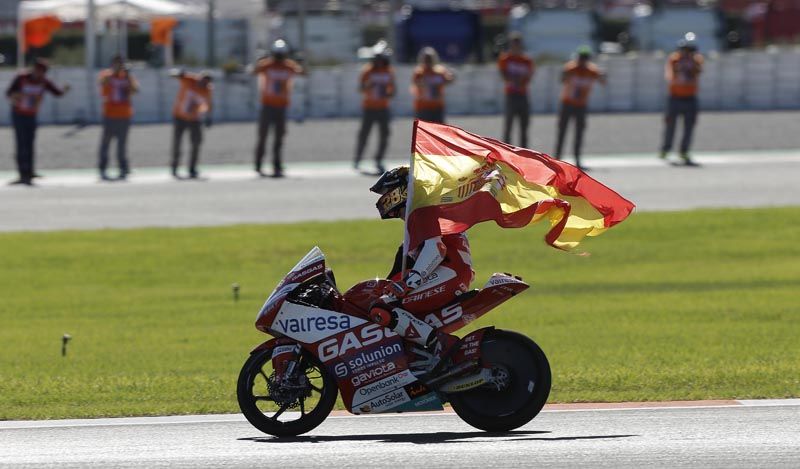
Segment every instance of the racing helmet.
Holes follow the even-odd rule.
[[[408,195],[408,180],[409,168],[405,166],[401,166],[385,172],[369,190],[381,195],[376,204],[378,210],[382,219],[399,218],[400,209],[404,207],[406,203]]]
[[[282,39],[276,39],[270,47],[270,51],[273,56],[279,56],[283,57],[287,56],[289,52],[289,48],[287,43]]]
[[[698,47],[697,46],[697,38],[695,33],[691,32],[687,32],[684,37],[679,40],[677,44],[677,49],[686,49],[690,51],[696,51]]]

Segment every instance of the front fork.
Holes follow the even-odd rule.
[[[285,383],[287,379],[294,375],[299,362],[301,347],[295,343],[288,344],[276,345],[273,349],[271,357],[276,382],[281,384]]]

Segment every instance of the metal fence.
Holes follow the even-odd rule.
[[[708,57],[702,77],[700,97],[702,108],[711,110],[800,109],[800,48],[740,52]],[[600,57],[596,63],[608,73],[608,85],[595,87],[589,104],[591,110],[609,112],[651,112],[663,109],[666,93],[663,55]],[[290,116],[295,119],[357,116],[360,112],[361,100],[358,90],[359,65],[315,69],[306,77],[299,77],[295,83]],[[447,109],[450,114],[496,114],[503,111],[502,83],[494,64],[455,66],[456,80],[447,90]],[[99,105],[96,86],[82,68],[54,68],[50,76],[56,83],[71,83],[73,90],[62,99],[46,98],[40,116],[41,122],[65,124],[97,120]],[[134,98],[136,122],[161,122],[170,120],[172,103],[179,84],[162,70],[142,69],[133,72],[141,85],[141,92]],[[255,119],[259,105],[255,79],[245,74],[215,80],[214,111],[215,121],[239,121]],[[560,64],[539,65],[531,87],[532,105],[534,113],[551,113],[557,111],[560,88]],[[396,67],[398,94],[393,103],[393,114],[410,115],[413,111],[409,85],[413,67],[401,65]],[[0,124],[8,126],[10,119],[8,100],[0,100]],[[14,70],[2,70],[0,74],[0,85],[5,89],[14,77]]]

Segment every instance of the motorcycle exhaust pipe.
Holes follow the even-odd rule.
[[[437,376],[430,380],[425,382],[425,384],[431,387],[435,386],[440,383],[448,379],[478,367],[478,360],[471,360],[460,364],[441,375]]]
[[[466,391],[483,385],[491,381],[492,377],[492,369],[483,368],[480,372],[459,378],[449,382],[440,387],[438,391],[445,393],[454,393]]]

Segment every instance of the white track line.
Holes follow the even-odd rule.
[[[47,428],[76,427],[127,426],[202,424],[227,423],[243,423],[247,420],[240,414],[214,414],[210,415],[198,415],[110,418],[24,421],[0,421],[0,430]],[[738,400],[733,404],[666,406],[654,402],[652,406],[646,406],[636,407],[637,403],[630,407],[602,408],[547,409],[541,412],[546,413],[585,412],[636,411],[653,411],[695,409],[800,406],[800,399],[790,399]],[[333,415],[327,418],[337,419],[346,418],[407,418],[421,416],[441,417],[446,416],[455,416],[454,412],[446,412],[398,413],[391,413],[372,415]]]
[[[45,177],[36,181],[37,186],[46,187],[106,186],[112,187],[121,184],[161,184],[175,182],[167,168],[143,168],[135,170],[125,183],[100,183],[95,170],[56,170],[44,171]],[[732,165],[754,165],[768,163],[800,163],[800,150],[795,151],[769,151],[697,153],[694,160],[705,166]],[[331,162],[329,163],[298,163],[290,166],[287,172],[288,178],[317,179],[333,179],[358,177],[359,173],[355,172],[349,162]],[[669,163],[652,156],[641,154],[631,154],[618,156],[589,156],[584,158],[584,162],[590,169],[670,167]],[[202,171],[203,177],[211,181],[254,181],[258,180],[249,166],[241,165],[208,165]],[[14,179],[15,174],[11,172],[0,172],[0,181]],[[401,161],[390,161],[385,164],[389,167],[406,163]],[[5,186],[0,186],[1,191]]]

